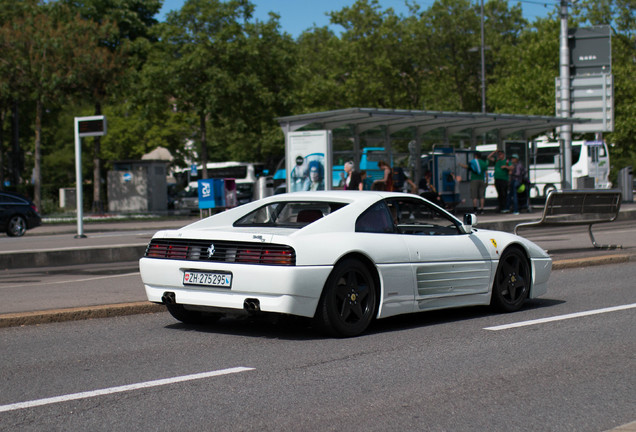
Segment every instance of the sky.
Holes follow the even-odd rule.
[[[262,21],[269,20],[269,11],[276,12],[280,17],[281,28],[295,38],[299,36],[302,32],[314,26],[321,27],[329,25],[329,18],[326,13],[340,10],[344,7],[353,5],[356,0],[251,0],[255,7],[255,17]],[[524,17],[532,22],[537,17],[546,17],[560,0],[524,0],[520,1]],[[399,15],[408,15],[408,9],[405,4],[405,0],[379,0],[380,7],[384,10],[390,7]],[[179,10],[186,0],[164,0],[162,9],[157,17],[158,21],[163,21],[167,13],[172,10]],[[426,10],[433,4],[434,0],[415,0],[422,10]],[[331,28],[336,33],[342,29],[335,26]],[[513,5],[517,5],[517,0],[508,2]]]

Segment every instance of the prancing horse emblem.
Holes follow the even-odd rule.
[[[215,249],[214,244],[211,244],[210,247],[207,248],[208,258],[212,258],[215,252]]]

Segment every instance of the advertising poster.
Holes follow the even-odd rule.
[[[331,182],[324,180],[330,178],[331,166],[331,135],[330,131],[323,130],[320,131],[292,132],[288,134],[287,141],[286,156],[287,188],[288,192],[325,190],[331,189]]]

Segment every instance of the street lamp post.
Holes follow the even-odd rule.
[[[482,106],[482,113],[485,114],[486,112],[486,89],[485,66],[485,43],[484,20],[484,0],[481,0],[481,84]]]
[[[560,41],[560,80],[561,102],[561,117],[565,118],[569,118],[571,105],[570,98],[570,77],[569,56],[568,33],[568,0],[561,0],[560,6],[561,10],[560,16],[561,20]],[[561,151],[563,156],[562,173],[562,189],[566,190],[572,188],[572,125],[569,124],[561,126],[560,131]]]

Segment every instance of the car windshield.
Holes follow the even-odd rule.
[[[263,226],[272,227],[301,228],[321,218],[330,214],[346,205],[346,203],[336,202],[312,201],[299,201],[287,202],[272,203],[261,207],[251,212],[234,223],[234,227]]]

